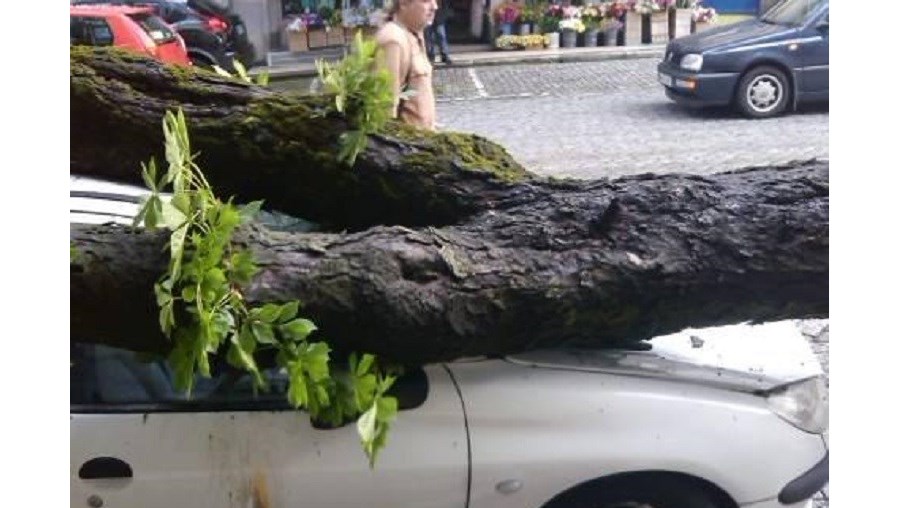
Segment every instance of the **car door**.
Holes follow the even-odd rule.
[[[829,44],[828,9],[818,17],[808,26],[801,49],[802,61],[802,67],[799,73],[800,77],[800,91],[810,99],[827,98],[829,86]]]
[[[214,508],[281,507],[464,507],[468,476],[466,431],[459,397],[444,367],[434,366],[409,374],[397,382],[400,403],[419,400],[420,406],[401,411],[374,469],[369,468],[353,423],[334,429],[314,429],[306,413],[285,408],[283,394],[254,395],[248,378],[231,375],[199,380],[191,402],[173,391],[167,366],[162,362],[142,362],[132,353],[102,346],[88,346],[72,343],[70,486],[71,505],[111,508],[204,507]],[[272,386],[279,386],[276,374]]]

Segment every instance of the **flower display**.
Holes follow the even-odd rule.
[[[559,22],[559,26],[560,30],[572,30],[580,33],[584,32],[586,28],[584,23],[577,17],[567,17],[569,18],[564,18]]]
[[[590,4],[583,7],[581,11],[581,19],[587,29],[599,29],[602,23],[604,16],[603,8],[598,5]]]
[[[642,15],[648,15],[668,9],[669,5],[673,0],[630,0],[631,10]]]
[[[499,24],[502,23],[515,23],[519,21],[522,8],[517,4],[510,2],[505,2],[495,8],[493,12],[494,21]]]
[[[697,23],[715,23],[717,20],[717,13],[715,9],[710,7],[706,8],[697,5],[694,9],[692,13],[692,19]]]
[[[495,40],[495,46],[499,49],[508,50],[544,48],[544,36],[540,35],[502,35]]]

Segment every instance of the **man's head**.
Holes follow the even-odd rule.
[[[420,31],[433,22],[437,6],[437,0],[395,0],[390,11],[393,18],[397,20],[412,30]]]

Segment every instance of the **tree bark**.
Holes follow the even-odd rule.
[[[500,146],[478,136],[456,133],[430,133],[392,122],[381,133],[369,137],[367,147],[351,168],[337,161],[339,135],[348,128],[341,116],[329,112],[330,96],[280,93],[207,72],[162,65],[156,61],[114,49],[73,47],[70,52],[71,172],[141,184],[140,165],[152,157],[164,162],[162,120],[165,112],[183,108],[188,121],[193,152],[199,152],[198,163],[217,192],[243,202],[264,199],[268,207],[322,224],[330,230],[359,230],[375,225],[437,226],[459,222],[491,206],[507,192],[511,184],[533,178]]]
[[[529,181],[503,183],[507,189],[466,219],[445,227],[375,226],[360,232],[287,234],[255,226],[244,231],[240,241],[252,248],[263,269],[246,296],[253,302],[302,300],[304,313],[319,325],[325,339],[338,349],[374,352],[399,363],[420,364],[476,355],[494,355],[561,345],[601,345],[640,340],[682,329],[740,322],[828,316],[828,163],[816,161],[779,167],[757,168],[708,176],[646,175],[599,181]],[[71,328],[73,340],[102,342],[137,350],[164,350],[168,345],[159,333],[151,286],[165,268],[164,237],[116,226],[72,226],[72,239],[79,254],[71,269]]]

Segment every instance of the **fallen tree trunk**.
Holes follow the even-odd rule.
[[[752,169],[709,176],[645,175],[614,180],[508,183],[502,198],[467,220],[440,228],[375,227],[355,233],[284,234],[256,227],[244,232],[242,240],[254,251],[263,268],[247,297],[253,301],[281,301],[298,297],[304,304],[304,312],[319,324],[329,342],[339,349],[373,352],[400,363],[425,363],[481,354],[492,355],[567,344],[596,345],[639,340],[693,326],[699,327],[753,320],[824,317],[828,311],[828,164],[821,161],[781,167]],[[72,226],[72,239],[79,254],[70,274],[72,340],[102,342],[137,350],[162,350],[168,345],[158,332],[151,285],[165,268],[164,237],[111,226]]]
[[[369,137],[368,146],[351,169],[337,161],[338,137],[348,128],[342,117],[328,112],[329,96],[280,93],[207,72],[162,65],[157,61],[109,48],[73,47],[70,52],[70,142],[71,172],[141,184],[140,164],[153,157],[164,162],[162,120],[166,111],[183,107],[191,133],[192,151],[199,152],[198,163],[217,192],[245,202],[264,198],[267,206],[295,216],[318,222],[333,230],[359,230],[374,225],[437,226],[459,222],[487,208],[506,195],[511,184],[533,178],[501,146],[474,135],[454,133],[428,133],[393,122],[383,132]]]

